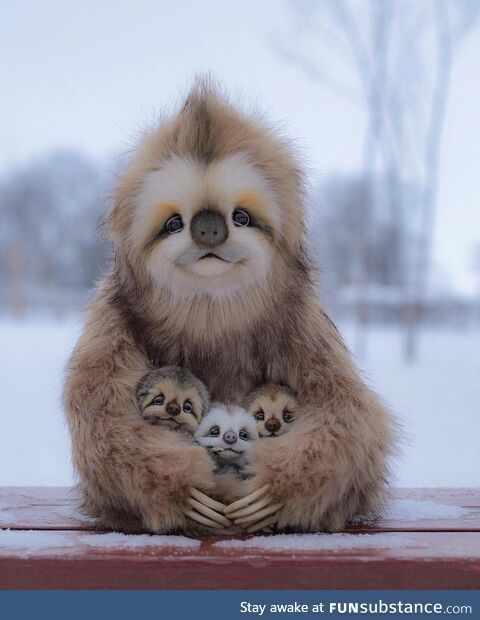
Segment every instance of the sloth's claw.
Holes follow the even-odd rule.
[[[229,527],[233,524],[223,515],[205,505],[193,498],[189,498],[188,502],[197,512],[210,519],[214,521],[218,524],[225,527]]]
[[[267,533],[272,533],[273,530],[271,526],[277,521],[278,517],[277,513],[268,517],[259,522],[254,524],[247,528],[247,533],[252,533],[256,532],[260,530],[264,531]]]
[[[252,514],[248,516],[238,519],[234,520],[235,524],[240,525],[249,524],[253,524],[261,520],[266,517],[271,515],[279,510],[284,504],[278,502],[277,503],[271,504],[259,511],[257,510]]]
[[[195,488],[193,486],[190,490],[192,498],[196,500],[215,511],[220,512],[224,512],[225,509],[228,508],[226,505],[211,498]]]
[[[208,518],[193,510],[185,510],[183,513],[193,520],[201,524],[217,529],[223,529],[224,526]]]
[[[229,515],[246,506],[247,506],[264,495],[269,491],[271,485],[268,482],[267,484],[248,495],[236,501],[225,507],[223,511],[227,515]]]
[[[249,505],[234,512],[227,513],[229,518],[233,519],[237,519],[248,516],[268,506],[273,502],[273,498],[268,495],[264,497]]]

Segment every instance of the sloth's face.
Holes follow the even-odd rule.
[[[197,294],[224,295],[236,290],[260,284],[267,277],[270,267],[274,241],[281,229],[280,211],[268,183],[243,155],[237,154],[208,165],[191,159],[176,157],[169,159],[162,168],[147,175],[137,198],[130,235],[133,246],[139,249],[150,275],[157,284],[181,295]]]
[[[260,437],[276,437],[285,434],[290,428],[296,416],[298,404],[296,400],[292,395],[285,391],[280,391],[271,396],[262,393],[249,404],[248,410],[255,420],[258,433]]]
[[[202,415],[202,398],[194,387],[186,387],[169,378],[165,378],[156,382],[142,398],[140,404],[142,415],[150,424],[167,426],[169,428],[187,430],[193,434],[197,429]]]
[[[197,442],[203,446],[219,460],[225,463],[234,463],[242,465],[247,463],[255,440],[258,436],[254,421],[243,408],[236,406],[226,406],[218,404],[214,404],[209,412],[203,419],[195,435]]]

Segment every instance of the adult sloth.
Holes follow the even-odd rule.
[[[194,520],[221,526],[220,506],[206,497],[214,485],[211,462],[206,452],[170,430],[148,426],[137,414],[134,391],[139,378],[153,365],[187,366],[209,387],[213,401],[240,401],[246,393],[264,383],[284,384],[297,392],[303,414],[286,436],[258,442],[256,475],[251,496],[225,511],[243,524],[256,526],[266,518],[299,531],[338,530],[352,515],[377,509],[385,490],[388,458],[392,444],[392,424],[387,412],[360,379],[339,334],[317,301],[309,261],[304,248],[304,214],[302,178],[287,144],[262,123],[242,115],[206,85],[195,86],[179,114],[144,137],[119,183],[108,221],[116,252],[112,271],[101,284],[89,312],[87,323],[70,361],[65,391],[65,407],[72,436],[73,454],[86,509],[107,527],[158,532],[192,529]]]

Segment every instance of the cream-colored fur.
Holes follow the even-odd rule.
[[[135,385],[152,364],[186,366],[205,383],[214,401],[241,402],[245,395],[266,382],[289,386],[298,396],[301,413],[289,433],[279,438],[257,441],[255,486],[270,482],[274,499],[284,502],[278,525],[302,531],[337,530],[352,516],[377,509],[385,494],[393,435],[391,416],[373,392],[362,383],[339,334],[317,301],[310,264],[304,246],[304,205],[302,180],[289,146],[262,122],[244,116],[210,88],[201,84],[193,90],[181,112],[145,137],[119,182],[108,224],[115,244],[115,263],[91,304],[85,329],[70,360],[65,389],[65,407],[72,437],[73,454],[86,509],[105,526],[132,531],[196,531],[182,514],[191,485],[206,493],[214,493],[213,465],[203,448],[191,445],[175,432],[147,425],[135,412]],[[196,248],[190,237],[190,216],[210,204],[225,218],[233,263],[220,273],[217,258],[205,258],[211,264],[202,275],[175,262],[182,253]],[[256,226],[233,228],[230,217],[236,207],[249,211]],[[172,237],[161,232],[166,220],[175,212],[183,219],[184,229]],[[237,264],[237,248],[246,248],[249,254]],[[217,172],[230,166],[234,190],[229,186],[229,176]],[[183,164],[191,171],[184,177],[186,188],[180,189]]]

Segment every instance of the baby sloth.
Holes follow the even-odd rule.
[[[196,441],[207,449],[217,464],[217,473],[231,472],[241,478],[247,478],[246,466],[250,463],[254,441],[258,438],[258,434],[255,422],[245,409],[237,405],[232,404],[226,405],[218,403],[213,403],[210,410],[202,420],[195,434]]]
[[[142,417],[152,425],[159,425],[193,435],[197,429],[201,419],[208,409],[209,405],[209,396],[205,385],[188,370],[183,368],[171,366],[152,369],[142,378],[137,387],[137,397]]]
[[[298,407],[298,403],[295,392],[288,387],[275,384],[265,384],[248,395],[244,401],[244,405],[250,414],[254,416],[259,437],[278,437],[288,432],[290,425],[296,418]]]

